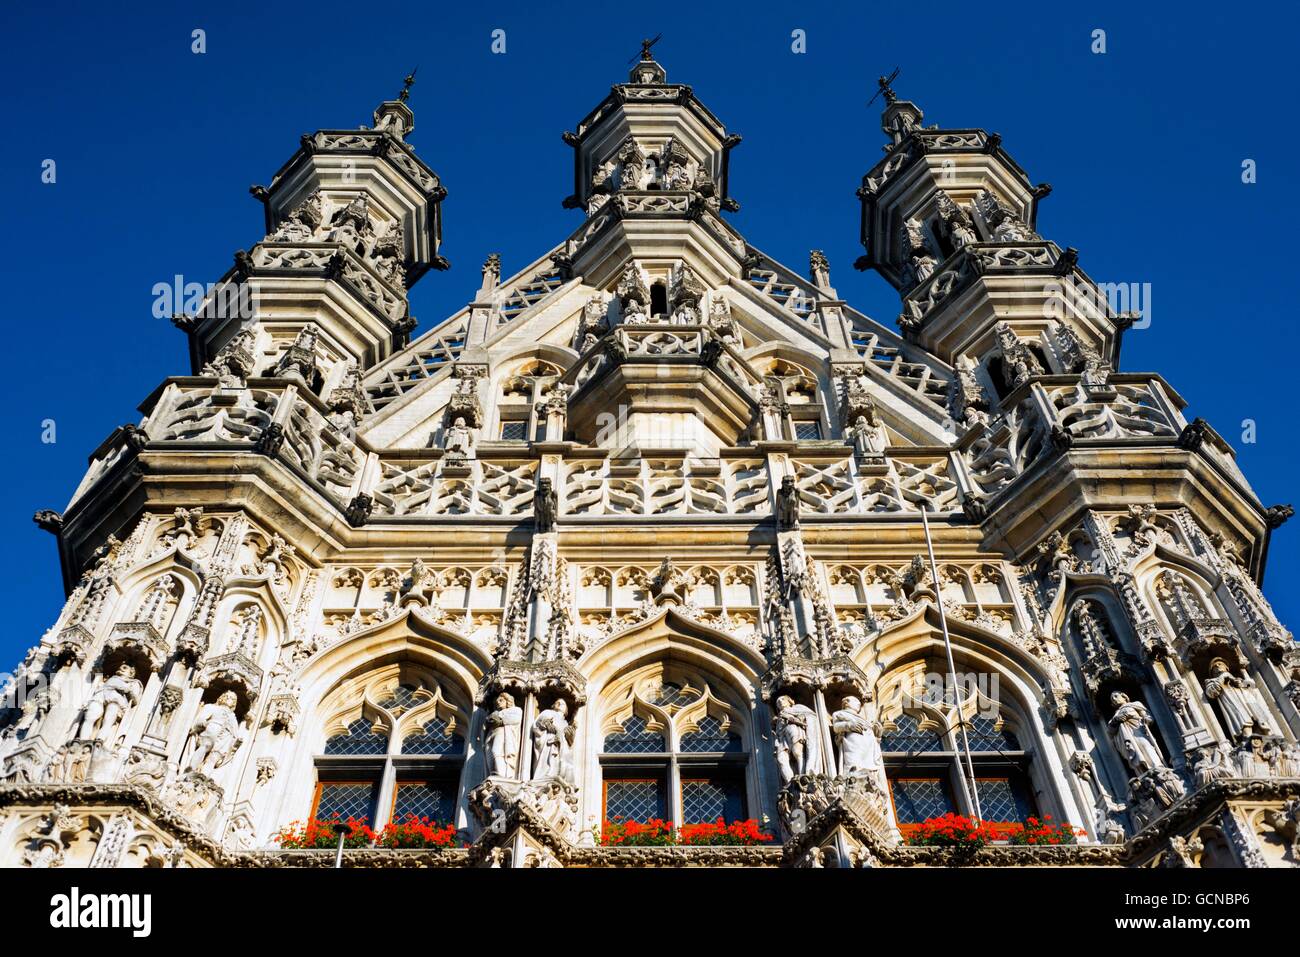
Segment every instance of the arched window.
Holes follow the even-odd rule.
[[[496,435],[490,437],[505,441],[529,441],[535,437],[540,439],[544,430],[544,416],[540,418],[537,409],[556,379],[562,374],[560,369],[551,363],[538,359],[526,361],[513,375],[506,377],[502,382],[497,404],[498,422]]]
[[[682,823],[745,820],[750,814],[744,778],[748,757],[739,728],[740,711],[718,698],[703,676],[655,667],[644,669],[615,687],[609,699],[615,702],[603,722],[604,737],[600,752],[604,820],[644,821],[656,818]]]
[[[453,822],[465,752],[466,710],[447,700],[436,677],[418,668],[391,668],[348,684],[335,695],[336,717],[327,727],[323,750],[316,760],[317,782],[310,816],[318,820],[362,818],[375,828],[413,816],[443,823]]]
[[[990,822],[1021,822],[1038,812],[1028,768],[1030,756],[1012,725],[1013,716],[973,689],[967,696],[964,690],[961,710],[941,704],[910,707],[885,720],[881,743],[896,821],[904,833],[924,821],[951,812],[975,817],[974,801],[966,803],[961,777],[966,775],[966,757],[962,737],[963,724],[971,754],[980,819]]]

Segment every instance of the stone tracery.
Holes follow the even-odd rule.
[[[881,123],[892,145],[863,183],[865,261],[900,290],[899,333],[837,300],[826,255],[813,251],[808,278],[761,255],[729,225],[728,153],[737,141],[654,61],[642,61],[574,135],[579,229],[511,277],[490,257],[474,301],[412,342],[407,290],[429,269],[439,269],[441,184],[404,141],[414,122],[403,100],[382,104],[372,129],[317,132],[294,160],[306,173],[266,189],[270,229],[231,273],[275,296],[298,296],[312,320],[260,315],[237,329],[209,312],[177,322],[193,337],[196,375],[167,380],[138,424],[120,430],[98,451],[66,517],[43,511],[37,521],[63,534],[77,582],[55,624],[14,679],[25,700],[0,716],[0,775],[14,796],[21,845],[2,852],[29,866],[266,860],[274,831],[305,815],[364,813],[376,826],[409,811],[453,823],[483,866],[555,866],[592,853],[609,814],[769,818],[791,864],[910,863],[902,838],[923,812],[976,809],[953,785],[964,771],[988,821],[1051,810],[1115,863],[1295,863],[1295,810],[1287,781],[1300,773],[1300,657],[1256,584],[1265,536],[1290,510],[1258,508],[1223,443],[1156,375],[1118,372],[1119,318],[1068,297],[1064,316],[1005,315],[1000,298],[1066,279],[1087,286],[1076,256],[1037,234],[1034,189],[988,169],[1007,161],[990,133],[923,128],[917,106],[891,97]],[[83,523],[88,504],[148,473],[150,494],[118,539]],[[1211,461],[1237,518],[1227,524],[1187,477],[1198,455]],[[947,632],[975,686],[934,701],[924,683],[948,677],[940,637]],[[963,188],[901,174],[925,154],[962,166]],[[141,788],[147,810],[105,813],[93,788]],[[1201,800],[1221,823],[1180,834],[1169,809]],[[336,159],[358,162],[359,182],[332,179]],[[1143,826],[1161,833],[1158,851],[1129,840]],[[1248,808],[1232,794],[1249,783],[1261,804]],[[937,556],[930,567],[923,510]]]

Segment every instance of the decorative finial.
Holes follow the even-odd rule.
[[[652,38],[642,39],[640,55],[634,55],[628,62],[631,67],[629,78],[631,83],[646,85],[664,84],[666,80],[666,73],[663,69],[654,59],[652,51],[653,46],[663,37],[661,33]]]
[[[899,75],[900,69],[896,67],[888,77],[882,76],[878,78],[878,83],[879,89],[868,102],[868,106],[878,97],[883,95],[887,105],[893,105],[897,100],[897,95],[893,90],[891,84]]]
[[[398,102],[406,103],[409,97],[410,89],[415,81],[416,72],[418,71],[418,65],[405,77],[404,81],[403,88],[398,97]]]

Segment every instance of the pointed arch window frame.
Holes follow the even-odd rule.
[[[464,783],[469,712],[446,699],[436,676],[420,674],[421,685],[412,685],[408,675],[400,671],[395,675],[381,675],[364,684],[358,696],[354,691],[351,702],[325,726],[325,742],[313,760],[316,779],[309,817],[319,818],[326,791],[332,787],[371,786],[368,824],[377,831],[390,821],[399,822],[407,817],[404,808],[423,808],[430,800],[428,792],[433,789],[440,813],[445,810],[445,817],[429,815],[440,823],[455,823]],[[386,743],[383,752],[329,754],[329,743],[365,724],[382,733]],[[407,741],[428,736],[428,728],[435,725],[456,743],[443,752],[407,751]],[[405,695],[396,692],[411,688]]]
[[[885,721],[885,725],[894,724],[900,716],[923,717],[918,723],[918,736],[932,734],[940,748],[914,748],[906,751],[890,750],[889,732],[882,734],[881,743],[892,813],[902,833],[906,835],[924,820],[949,811],[975,818],[975,807],[966,805],[958,779],[962,771],[962,754],[957,737],[964,722],[971,747],[971,756],[981,808],[1014,805],[1018,813],[1017,823],[1038,812],[1039,802],[1029,768],[1035,752],[1021,741],[1024,733],[1014,713],[999,707],[1000,723],[983,715],[979,709],[967,717],[965,708],[952,708],[954,721],[935,708],[922,706],[904,707],[899,714]],[[910,783],[918,793],[926,792],[937,803],[930,809],[938,813],[927,814],[919,820],[900,819],[900,783]],[[983,721],[992,724],[996,733],[1012,735],[1017,749],[977,747],[988,736],[983,733]],[[997,823],[1011,823],[1011,818],[990,817],[986,811],[983,819]],[[903,817],[916,817],[904,812]]]
[[[714,695],[707,681],[697,686],[688,682],[675,686],[677,702],[651,701],[636,688],[606,718],[601,729],[602,737],[597,757],[601,778],[601,820],[610,820],[610,783],[653,789],[663,817],[676,825],[701,822],[686,811],[692,801],[718,800],[734,809],[733,818],[743,819],[756,804],[746,782],[751,746],[747,744],[744,715],[738,709]],[[624,732],[628,718],[635,716],[650,735],[659,735],[664,750],[608,750],[609,739]],[[718,720],[718,712],[723,715],[721,730],[732,739],[722,750],[693,750],[683,743],[711,718]],[[679,696],[688,691],[695,693],[683,703]]]

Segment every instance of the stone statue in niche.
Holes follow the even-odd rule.
[[[1154,769],[1167,766],[1153,733],[1151,716],[1145,705],[1139,702],[1132,702],[1124,692],[1116,691],[1111,694],[1111,701],[1117,710],[1108,722],[1116,747],[1133,774],[1142,775]]]
[[[240,744],[239,723],[235,713],[238,698],[233,691],[225,691],[213,702],[205,705],[191,731],[194,747],[187,765],[187,770],[207,775],[226,764]]]
[[[447,460],[461,462],[473,457],[474,436],[473,432],[468,426],[464,417],[458,416],[445,432],[444,446]]]
[[[872,776],[878,774],[883,765],[880,746],[869,719],[863,712],[863,704],[857,696],[849,695],[844,698],[840,709],[831,715],[831,725],[839,750],[839,774],[846,776]]]
[[[884,428],[880,425],[872,405],[870,418],[865,414],[858,415],[853,422],[850,432],[855,450],[860,456],[867,457],[878,455],[884,451],[886,444],[886,437]]]
[[[552,706],[538,713],[531,730],[533,753],[532,779],[536,780],[553,777],[558,777],[572,783],[572,768],[571,749],[576,729],[568,718],[569,705],[563,698],[556,700]]]
[[[124,662],[114,675],[108,678],[92,697],[87,706],[78,730],[77,739],[102,741],[112,745],[126,716],[138,702],[143,689],[133,666]]]
[[[822,773],[821,741],[818,732],[816,714],[807,706],[797,703],[789,695],[782,695],[775,701],[777,713],[774,719],[775,740],[774,747],[782,784],[787,784],[797,776]]]
[[[522,717],[522,709],[516,705],[511,694],[503,692],[495,698],[495,708],[486,718],[486,736],[485,745],[488,776],[514,777],[516,773]]]
[[[1225,725],[1228,736],[1234,740],[1252,735],[1276,735],[1271,719],[1255,691],[1255,683],[1250,677],[1234,675],[1225,659],[1215,659],[1210,666],[1210,676],[1204,686],[1207,697],[1216,702]]]

